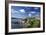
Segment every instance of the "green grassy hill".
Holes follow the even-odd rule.
[[[27,18],[27,20],[26,24],[28,28],[32,27],[30,28],[35,28],[40,27],[40,19],[37,19],[34,17],[29,18],[31,17]]]

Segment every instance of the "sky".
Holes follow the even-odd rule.
[[[11,6],[11,14],[12,18],[22,18],[31,17],[35,15],[38,15],[39,17],[40,11],[40,7],[31,7],[19,6]]]

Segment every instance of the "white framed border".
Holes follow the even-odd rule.
[[[39,31],[43,30],[43,5],[31,4],[26,4],[14,3],[16,4],[12,3],[9,3],[8,7],[9,11],[8,9],[9,14],[8,17],[9,15],[8,20],[8,29],[9,31],[7,32],[20,32],[31,31]],[[40,22],[40,28],[29,28],[17,29],[11,29],[11,6],[22,6],[33,7],[40,7],[41,8],[40,12],[40,16],[41,20],[40,19],[41,24]]]

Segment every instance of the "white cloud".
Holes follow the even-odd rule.
[[[16,18],[15,13],[19,13],[20,12],[13,9],[11,9],[12,16],[11,17],[15,18],[15,16]]]
[[[37,9],[39,8],[35,8],[33,9]]]
[[[25,10],[24,9],[22,9],[18,11],[25,13]]]
[[[12,12],[12,14],[17,13],[18,13],[20,12],[13,9],[11,10]]]
[[[35,11],[31,11],[32,14],[37,13]]]
[[[12,13],[14,13],[14,9],[11,9]]]
[[[31,14],[29,14],[27,15],[31,17]]]
[[[15,11],[13,12],[18,13],[20,12],[15,10]]]

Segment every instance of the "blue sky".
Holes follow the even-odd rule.
[[[12,6],[11,9],[11,13],[13,18],[23,18],[30,17],[35,15],[39,15],[40,13],[40,7],[31,7],[19,6]]]

